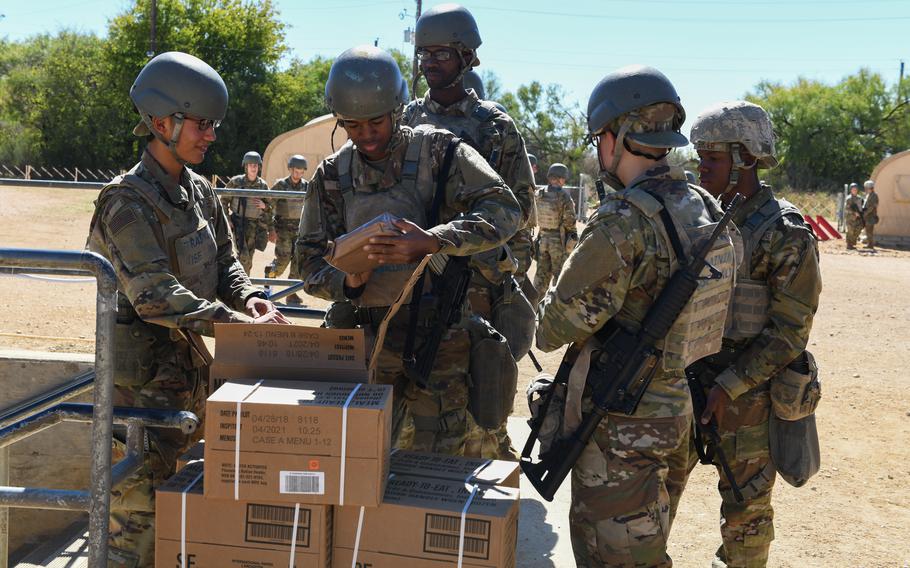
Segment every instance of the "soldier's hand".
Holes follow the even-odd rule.
[[[262,315],[254,319],[254,323],[259,324],[290,324],[291,322],[279,311],[276,308],[275,310]]]
[[[266,205],[264,201],[262,199],[258,198],[251,198],[251,202],[254,207],[260,210],[264,210],[266,209]]]
[[[273,230],[269,232],[269,236],[268,240],[272,243],[276,243],[278,238],[277,231]]]
[[[709,392],[704,411],[700,418],[701,424],[706,425],[711,421],[712,416],[716,418],[716,423],[719,428],[723,421],[726,410],[732,400],[723,388],[716,384]]]
[[[369,279],[373,271],[361,272],[363,273],[346,274],[344,285],[349,288],[356,289],[365,285]]]
[[[419,261],[428,254],[432,254],[440,250],[441,244],[436,236],[410,221],[402,219],[394,221],[395,227],[401,231],[402,235],[390,236],[379,236],[370,238],[369,243],[362,248],[368,254],[368,258],[376,261],[380,264],[404,264]]]
[[[272,302],[258,297],[250,297],[246,303],[246,307],[248,314],[254,318],[254,323],[279,323],[288,324],[290,323],[284,315],[280,313]]]

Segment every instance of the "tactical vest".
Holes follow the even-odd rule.
[[[478,101],[468,116],[455,116],[430,113],[425,107],[423,100],[415,101],[416,110],[409,121],[410,126],[415,127],[420,124],[428,124],[438,128],[448,130],[480,152],[491,167],[498,172],[501,165],[502,149],[504,142],[503,134],[492,120],[496,110],[496,106],[487,101]]]
[[[728,315],[724,337],[734,341],[746,340],[758,336],[767,324],[770,301],[770,289],[765,280],[753,280],[751,276],[753,255],[765,233],[786,215],[794,215],[802,219],[800,211],[788,201],[771,197],[765,204],[752,214],[739,226],[744,246],[743,259],[739,266],[732,300]]]
[[[301,216],[304,203],[304,199],[275,199],[275,217],[284,220],[299,220]],[[308,187],[308,182],[301,179],[299,188],[294,188],[292,183],[289,177],[281,179],[272,190],[300,191],[306,192]]]
[[[560,188],[554,191],[549,187],[545,187],[537,190],[537,219],[538,225],[541,230],[555,231],[561,229],[560,202],[560,197],[559,192],[564,191]]]
[[[241,215],[246,219],[257,219],[264,214],[264,210],[254,207],[249,198],[239,197],[233,197],[230,201],[231,212],[236,215]],[[251,181],[243,174],[230,179],[234,189],[268,189],[267,183],[263,179],[258,177],[255,181]]]
[[[355,150],[352,142],[348,141],[339,151],[336,162],[338,175],[337,188],[342,194],[344,226],[350,231],[370,221],[380,214],[385,213],[407,219],[424,228],[428,222],[428,211],[432,204],[435,190],[431,166],[433,160],[420,158],[429,155],[432,139],[426,133],[435,129],[427,125],[415,128],[406,149],[400,179],[391,188],[380,188],[369,186],[356,186],[352,173],[352,166]],[[400,265],[384,265],[374,270],[361,296],[353,301],[358,307],[373,307],[388,306],[394,302],[416,267],[416,263]],[[325,188],[331,190],[331,181],[326,179]]]
[[[718,277],[707,279],[711,272],[707,266],[703,272],[698,287],[666,336],[657,346],[663,352],[662,361],[664,370],[681,370],[699,359],[718,352],[721,348],[728,307],[734,285],[735,254],[733,242],[729,235],[724,235],[716,240],[706,259],[719,273]],[[653,196],[644,190],[632,188],[610,197],[623,199],[643,213],[658,236],[658,257],[669,258],[669,271],[664,275],[665,281],[678,269],[680,260],[676,256],[666,227],[660,217],[660,211],[665,207],[673,221],[674,229],[686,255],[690,256],[705,239],[709,238],[723,213],[713,201],[700,195],[703,207],[692,208],[692,188],[685,200],[678,201],[667,195],[663,205]],[[618,319],[630,318],[621,308]],[[704,212],[711,218],[711,223],[705,223]]]

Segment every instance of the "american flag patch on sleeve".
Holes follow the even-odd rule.
[[[113,235],[115,235],[119,233],[133,222],[137,221],[137,217],[132,207],[125,207],[115,215],[109,224],[109,228]]]

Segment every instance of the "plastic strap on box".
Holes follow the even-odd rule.
[[[344,404],[342,411],[341,445],[340,466],[339,506],[344,506],[346,464],[347,427],[348,408],[357,393],[362,385],[362,383],[358,383],[352,390]]]
[[[466,525],[466,515],[479,489],[479,485],[475,483],[472,485],[472,489],[461,513],[459,536],[458,561],[457,564],[458,568],[462,568],[463,563],[464,541]]]
[[[300,509],[300,503],[296,503],[295,508],[291,539],[289,568],[295,568],[295,557],[297,537]]]
[[[186,539],[186,497],[188,492],[201,480],[205,472],[200,472],[183,490],[181,493],[181,509],[180,532],[180,549],[181,553],[180,568],[187,568]]]
[[[362,533],[365,510],[365,506],[360,506],[358,523],[355,535],[355,539],[352,558],[351,568],[357,568],[357,560],[359,553],[360,542]],[[395,474],[393,473],[388,475],[388,481],[394,478]]]
[[[245,397],[237,402],[236,407],[236,422],[234,468],[234,497],[235,501],[239,500],[240,459],[241,424],[241,408],[242,402],[246,401],[261,385],[263,381],[259,380]]]

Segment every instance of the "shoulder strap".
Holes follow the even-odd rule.
[[[341,190],[343,199],[353,192],[353,181],[351,171],[353,156],[353,142],[347,141],[338,152],[337,169],[339,186]]]
[[[419,160],[423,144],[423,139],[426,129],[420,128],[415,128],[411,139],[405,152],[404,160],[402,166],[401,183],[404,188],[409,191],[414,191],[416,188]]]
[[[495,106],[490,103],[480,100],[472,112],[472,118],[480,122],[487,122],[492,118],[495,111]]]

